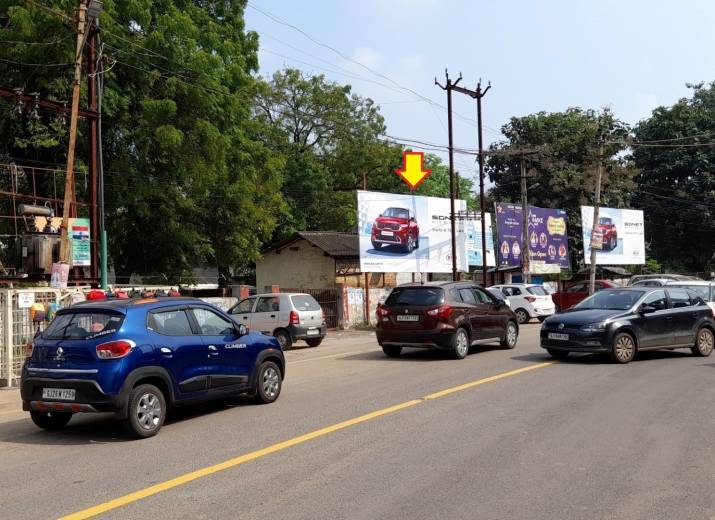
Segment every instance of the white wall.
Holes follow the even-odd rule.
[[[278,251],[271,251],[265,254],[263,258],[256,263],[256,285],[258,292],[264,292],[266,288],[272,285],[278,285],[282,288],[297,289],[320,288],[333,288],[335,284],[335,262],[333,258],[325,255],[321,249],[302,239]]]

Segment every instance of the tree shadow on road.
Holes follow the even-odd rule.
[[[81,413],[75,415],[67,426],[60,430],[51,432],[42,430],[34,426],[28,414],[25,418],[0,424],[0,442],[37,445],[78,445],[101,444],[129,442],[136,440],[125,431],[121,421],[115,418],[113,414],[85,414]],[[227,412],[234,408],[249,405],[255,403],[250,396],[238,396],[230,398],[177,408],[169,411],[163,428],[169,428],[174,424],[216,413]],[[161,430],[155,439],[163,436]]]

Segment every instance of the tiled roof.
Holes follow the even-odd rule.
[[[337,258],[359,258],[359,241],[357,233],[329,232],[321,232],[303,231],[296,233],[289,238],[277,243],[272,244],[264,249],[264,253],[273,250],[283,248],[300,239],[304,239],[319,248],[332,257]]]

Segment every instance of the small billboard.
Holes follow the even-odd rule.
[[[639,210],[610,208],[599,207],[599,218],[596,226],[593,225],[593,216],[594,208],[590,206],[581,206],[581,210],[585,263],[590,264],[591,247],[597,250],[596,257],[596,264],[615,265],[619,264],[628,265],[645,264],[644,218],[643,211]]]

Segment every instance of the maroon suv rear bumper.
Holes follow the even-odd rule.
[[[378,329],[376,332],[378,343],[382,346],[397,346],[421,348],[435,348],[448,349],[452,347],[452,340],[455,330],[452,326],[446,326],[432,330],[412,330],[390,329]]]

